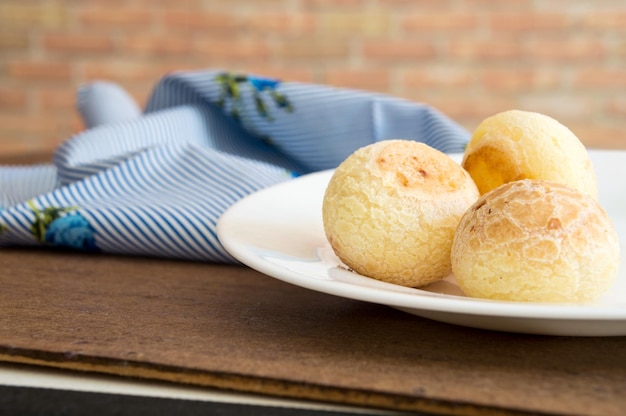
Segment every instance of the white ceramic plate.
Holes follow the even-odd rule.
[[[260,191],[245,198],[234,205],[222,216],[218,224],[218,234],[225,248],[236,258],[253,269],[291,284],[337,296],[387,305],[412,314],[444,322],[477,328],[535,334],[579,336],[626,336],[626,262],[622,261],[621,272],[612,290],[598,303],[585,306],[494,301],[465,297],[456,284],[453,276],[421,289],[408,288],[378,281],[346,270],[330,247],[324,235],[321,214],[323,194],[333,171],[324,171],[295,179]],[[626,151],[599,151],[590,151],[600,186],[600,201],[611,217],[618,232],[623,254],[626,234]]]

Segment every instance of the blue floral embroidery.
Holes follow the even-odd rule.
[[[45,242],[58,246],[67,247],[85,250],[96,250],[97,248],[94,237],[94,229],[83,216],[77,213],[73,213],[62,217],[58,218],[51,223],[47,229],[45,235]]]
[[[215,80],[220,84],[221,88],[220,96],[217,102],[218,105],[224,109],[228,102],[230,105],[230,113],[234,118],[239,120],[243,116],[242,107],[243,106],[241,86],[248,84],[252,87],[251,90],[257,114],[269,121],[273,119],[265,99],[267,95],[271,98],[275,105],[287,112],[293,112],[293,107],[288,97],[277,91],[280,81],[276,79],[247,75],[238,75],[227,72],[216,75]]]
[[[265,78],[254,76],[248,75],[247,79],[258,92],[262,91],[266,89],[274,90],[280,83],[279,79]]]
[[[33,202],[29,200],[28,205],[35,215],[35,218],[29,229],[38,242],[64,247],[86,250],[98,250],[94,237],[95,231],[85,218],[76,211],[77,207],[47,207],[41,210],[37,209]]]

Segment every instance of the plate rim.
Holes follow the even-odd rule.
[[[296,273],[272,264],[231,238],[228,231],[230,222],[236,219],[239,211],[248,204],[254,204],[255,200],[292,187],[301,186],[303,182],[319,180],[327,176],[329,180],[334,168],[305,175],[261,189],[239,200],[225,211],[217,222],[217,232],[220,242],[231,255],[245,265],[266,275],[296,286],[336,296],[394,307],[428,311],[498,318],[505,318],[574,321],[613,322],[622,322],[626,325],[626,309],[618,306],[537,303],[504,301],[465,297],[444,294],[438,295],[419,289],[399,287],[416,291],[416,293],[402,293],[365,286],[337,280],[321,280],[297,272],[298,277],[293,277]],[[614,153],[622,153],[626,159],[626,151],[601,150],[589,151],[596,154],[609,152]],[[385,300],[379,299],[381,292]],[[472,310],[465,310],[468,304]],[[370,278],[354,273],[365,279]],[[416,298],[419,304],[413,303]],[[385,285],[398,286],[389,283]],[[626,326],[623,334],[626,335]]]

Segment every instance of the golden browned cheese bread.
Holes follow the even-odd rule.
[[[534,112],[511,110],[493,115],[481,122],[474,132],[465,150],[462,165],[471,175],[482,194],[510,181],[525,179],[540,179],[560,182],[597,198],[597,183],[595,173],[585,147],[575,135],[568,128],[549,116]]]
[[[618,272],[620,252],[617,234],[610,219],[595,199],[584,193],[553,181],[535,180],[522,180],[507,183],[482,196],[464,215],[455,234],[451,255],[453,272],[459,285],[467,296],[501,300],[530,302],[586,303],[595,301],[610,288]]]
[[[462,215],[478,197],[478,191],[469,174],[447,155],[424,144],[406,140],[389,140],[376,143],[357,150],[338,167],[330,180],[324,196],[322,209],[324,228],[327,238],[338,257],[349,267],[360,274],[391,283],[413,287],[425,285],[448,275],[451,271],[450,252],[454,231]]]

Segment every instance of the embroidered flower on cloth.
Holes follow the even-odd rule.
[[[235,118],[240,120],[243,115],[243,107],[242,86],[246,85],[250,85],[256,111],[258,115],[270,121],[274,119],[273,118],[262,94],[268,94],[276,106],[287,112],[293,112],[293,107],[289,99],[284,95],[277,91],[277,87],[280,85],[281,81],[277,79],[261,77],[250,75],[239,75],[227,72],[217,74],[215,80],[221,85],[221,92],[217,104],[223,108],[230,103],[230,114]]]
[[[46,231],[45,237],[45,241],[54,245],[92,251],[97,249],[94,237],[94,230],[84,217],[76,212],[59,218],[52,222]]]
[[[253,76],[249,75],[247,79],[257,91],[262,91],[266,89],[275,89],[280,83],[280,81],[276,79]]]
[[[75,207],[47,207],[42,210],[37,209],[33,203],[29,201],[29,206],[35,215],[35,219],[30,228],[33,235],[39,242],[52,245],[90,251],[98,250],[94,237],[95,231],[85,218],[77,212]]]

